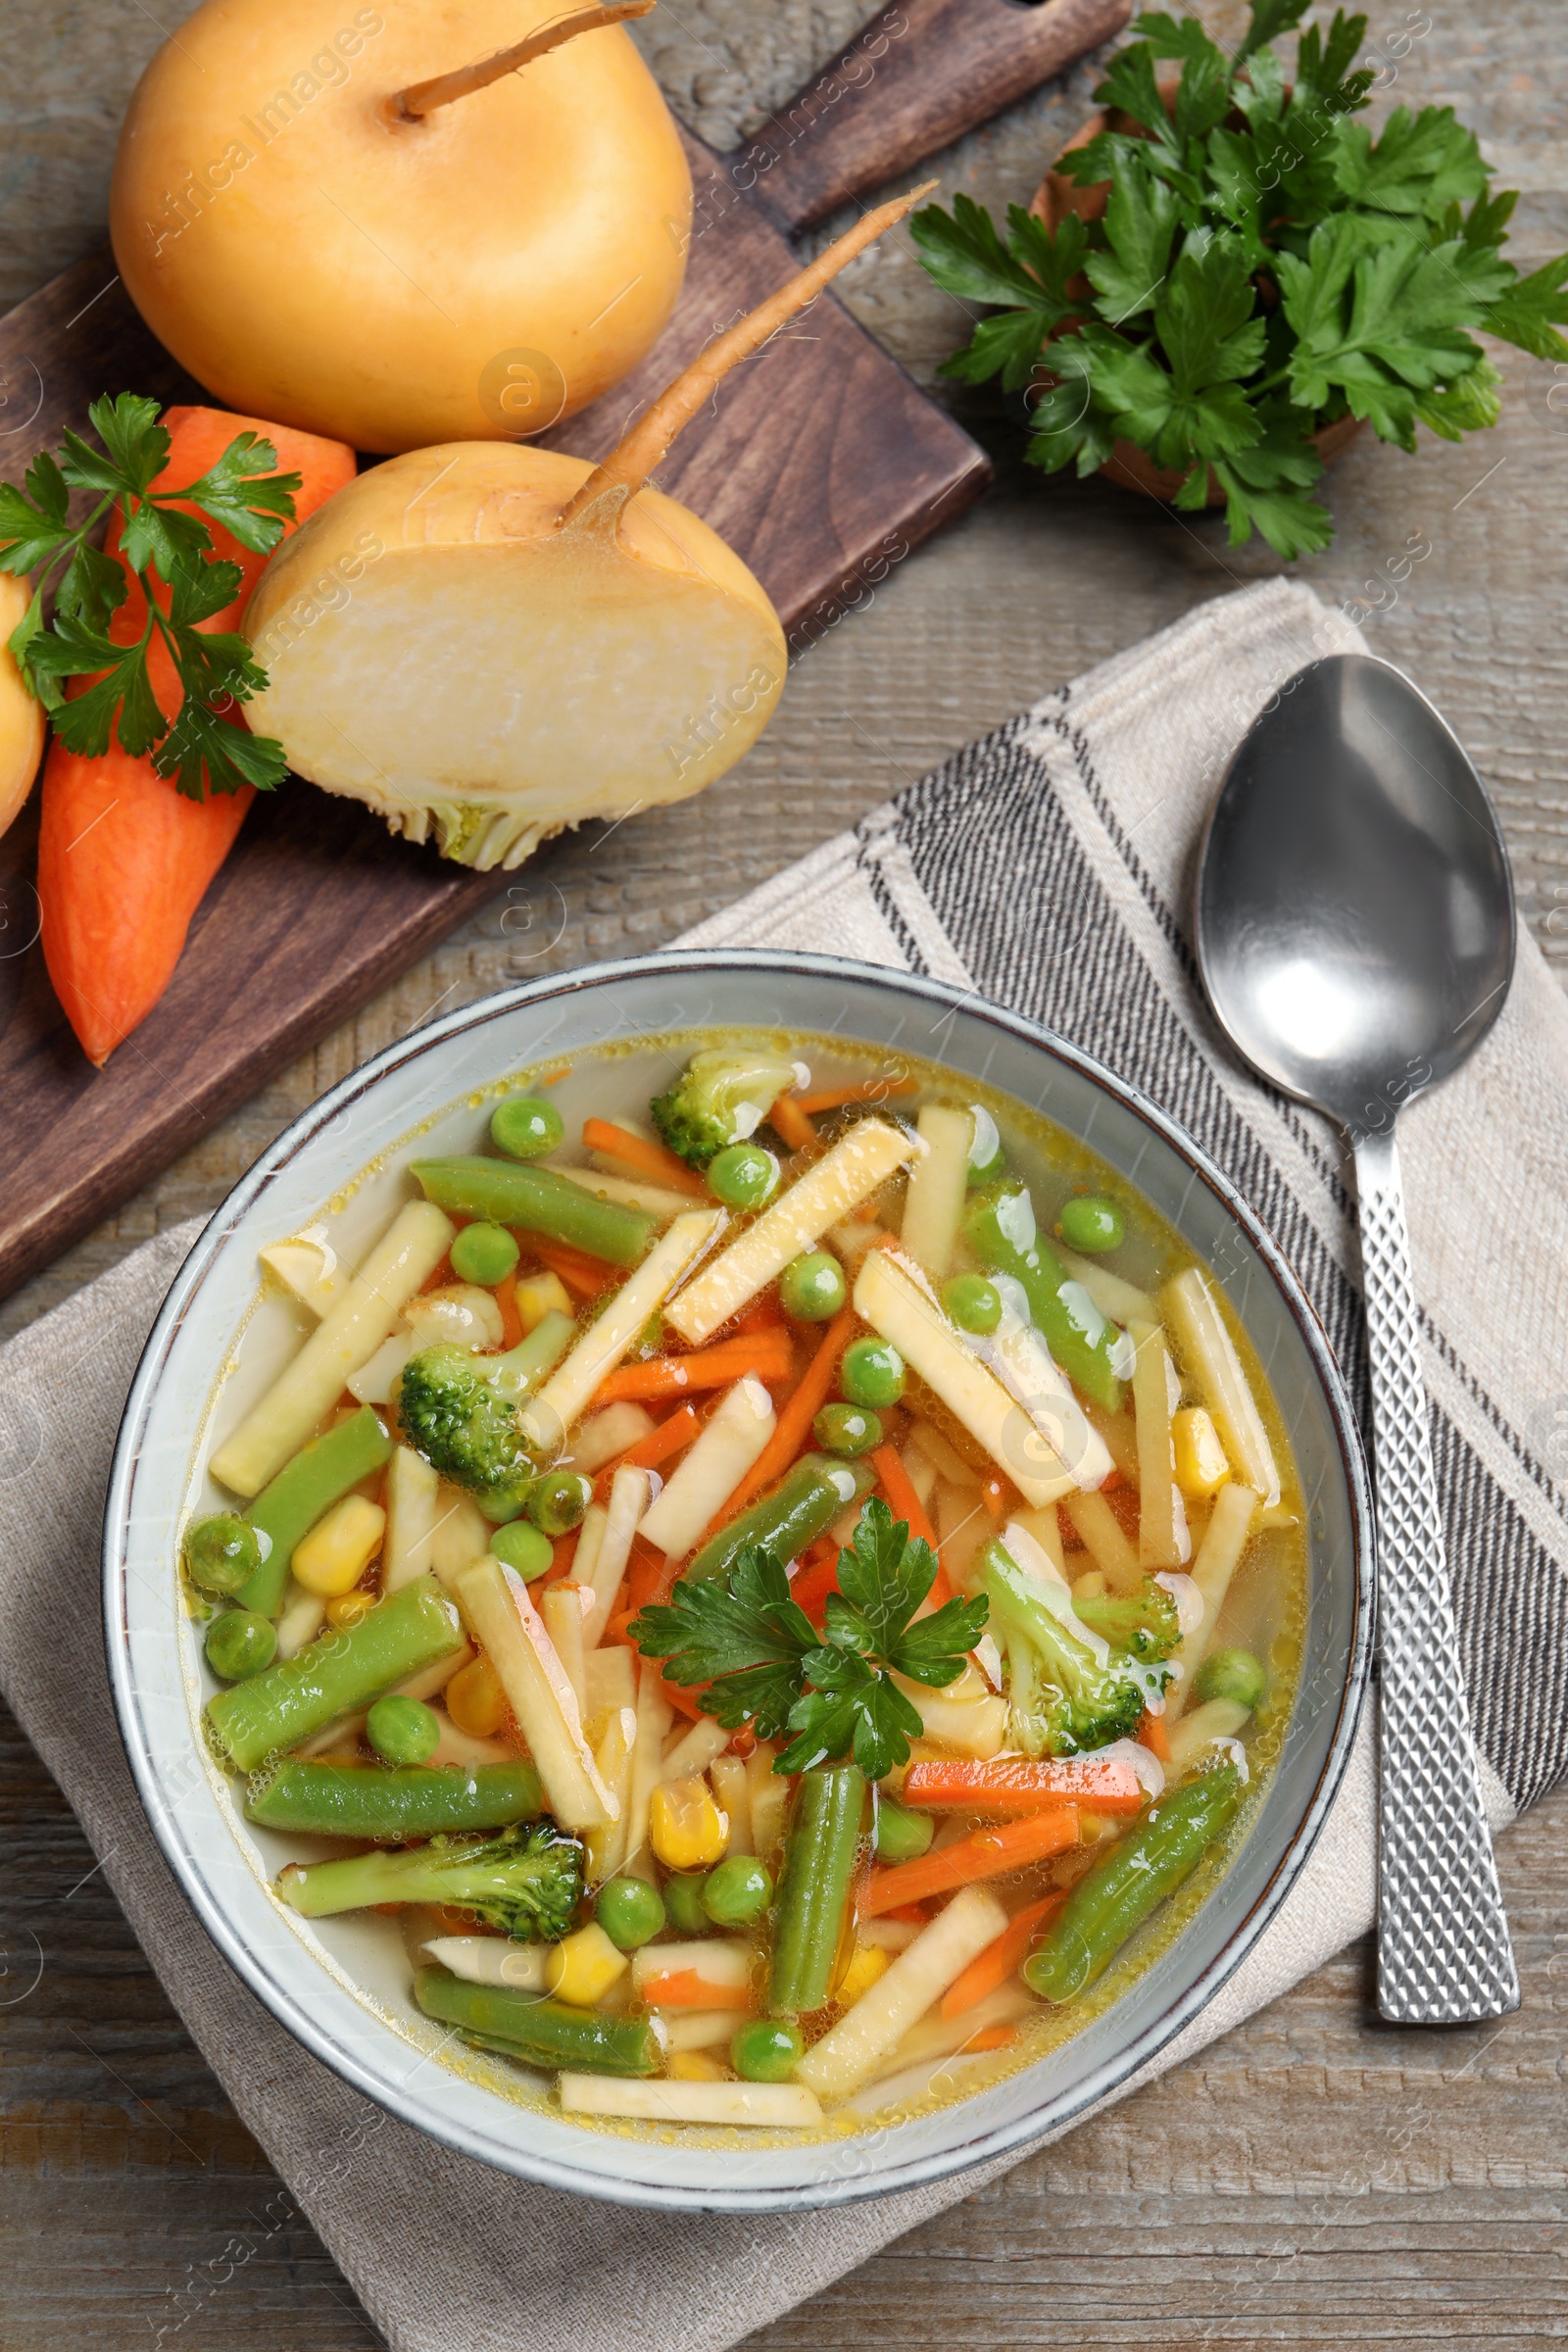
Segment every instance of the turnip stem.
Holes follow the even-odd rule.
[[[636,494],[662,460],[679,432],[705,407],[727,372],[755,353],[823,290],[847,264],[900,221],[939,183],[932,180],[870,212],[785,285],[713,341],[654,402],[608,458],[589,474],[561,513],[562,526],[574,521],[607,493],[619,490],[623,498]]]
[[[610,0],[608,5],[595,5],[551,24],[522,40],[486,59],[410,86],[392,95],[388,109],[397,120],[418,121],[442,107],[484,88],[585,32],[647,15],[657,0]]]

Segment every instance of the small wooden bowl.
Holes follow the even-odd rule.
[[[1054,167],[1048,172],[1028,209],[1054,232],[1070,212],[1090,222],[1103,218],[1111,183],[1107,180],[1080,186]],[[1120,486],[1170,504],[1185,478],[1179,471],[1158,466],[1146,452],[1126,440],[1118,440],[1099,471]],[[1314,433],[1310,438],[1325,466],[1331,465],[1360,435],[1363,420],[1348,415]],[[1116,109],[1095,113],[1063,146],[1062,156],[1085,146],[1106,129],[1144,136],[1142,126]],[[1223,506],[1226,495],[1210,470],[1206,505]],[[1168,109],[1173,106],[1176,84],[1172,81],[1160,84],[1160,94]]]

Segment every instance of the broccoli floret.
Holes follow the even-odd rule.
[[[1079,1640],[1051,1608],[1039,1585],[997,1541],[991,1541],[980,1555],[981,1582],[1006,1639],[1010,1735],[1028,1754],[1068,1755],[1097,1748],[1132,1735],[1143,1712],[1151,1672],[1112,1652],[1103,1664],[1088,1642]]]
[[[1074,1614],[1113,1648],[1148,1662],[1159,1662],[1173,1655],[1181,1641],[1179,1609],[1174,1595],[1152,1576],[1146,1576],[1137,1592],[1125,1595],[1074,1596]]]
[[[649,1104],[655,1124],[665,1145],[693,1167],[704,1168],[721,1150],[749,1138],[764,1119],[776,1099],[796,1083],[794,1064],[761,1053],[709,1048],[696,1054],[674,1088]]]
[[[523,1940],[558,1941],[569,1933],[583,1890],[582,1845],[548,1822],[535,1822],[477,1838],[441,1835],[420,1845],[394,1851],[379,1849],[323,1863],[287,1865],[277,1881],[277,1893],[308,1918],[388,1903],[427,1903],[453,1906],[475,1913],[486,1925]]]
[[[406,1442],[443,1476],[503,1513],[518,1506],[538,1468],[520,1437],[515,1400],[497,1382],[496,1371],[506,1358],[478,1359],[458,1346],[442,1344],[416,1352],[406,1363],[397,1392],[398,1415]]]

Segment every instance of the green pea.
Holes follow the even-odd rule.
[[[505,1567],[515,1569],[525,1585],[531,1585],[536,1576],[542,1576],[556,1555],[556,1548],[542,1528],[531,1527],[526,1519],[514,1519],[510,1527],[498,1527],[490,1540],[490,1549]]]
[[[228,1682],[241,1681],[266,1669],[273,1660],[277,1647],[276,1632],[270,1620],[254,1611],[235,1609],[220,1613],[210,1622],[205,1639],[205,1654],[214,1671]]]
[[[564,1535],[580,1524],[592,1495],[592,1482],[578,1473],[558,1470],[535,1480],[529,1489],[525,1505],[526,1515],[536,1529],[551,1537]]]
[[[762,1148],[751,1143],[739,1143],[722,1150],[710,1163],[706,1171],[707,1183],[717,1198],[728,1206],[742,1210],[761,1207],[769,1199],[779,1183],[778,1161]]]
[[[477,1221],[465,1226],[453,1243],[450,1255],[454,1272],[464,1281],[489,1287],[500,1284],[516,1264],[520,1253],[517,1242],[505,1227],[489,1222]]]
[[[1194,1686],[1195,1695],[1200,1701],[1223,1698],[1234,1701],[1250,1711],[1258,1705],[1266,1687],[1266,1673],[1255,1655],[1242,1647],[1224,1647],[1211,1652],[1199,1667]]]
[[[262,1564],[264,1555],[260,1531],[234,1513],[221,1512],[200,1520],[187,1529],[184,1539],[184,1564],[193,1582],[205,1592],[223,1596],[237,1592]]]
[[[527,1498],[528,1487],[521,1487],[476,1494],[473,1498],[491,1526],[501,1527],[517,1520],[523,1512]]]
[[[848,1293],[844,1269],[837,1258],[824,1250],[800,1255],[785,1266],[779,1280],[779,1297],[784,1312],[794,1320],[808,1322],[825,1322],[842,1309]]]
[[[853,1404],[876,1410],[892,1406],[902,1398],[906,1384],[906,1367],[901,1352],[888,1342],[864,1336],[849,1345],[840,1363],[839,1387],[844,1397]]]
[[[863,1454],[880,1444],[883,1436],[882,1424],[876,1415],[855,1405],[840,1402],[827,1404],[815,1415],[812,1426],[817,1445],[828,1453],[851,1458]]]
[[[1061,1209],[1058,1228],[1062,1240],[1071,1248],[1085,1254],[1094,1254],[1116,1249],[1124,1239],[1125,1225],[1121,1210],[1113,1201],[1099,1196],[1079,1196],[1068,1200]]]
[[[597,1921],[615,1947],[622,1951],[632,1951],[649,1942],[666,1924],[666,1906],[655,1886],[637,1878],[625,1877],[609,1880],[598,1895],[596,1906]]]
[[[708,1932],[711,1923],[703,1903],[704,1873],[677,1873],[665,1878],[662,1889],[662,1897],[669,1924],[679,1935],[692,1936]]]
[[[744,2080],[760,2082],[781,2082],[788,2080],[805,2054],[804,2038],[798,2027],[781,2019],[753,2019],[740,2028],[731,2041],[730,2055],[733,2068]]]
[[[427,1763],[440,1742],[440,1722],[431,1707],[410,1696],[391,1694],[374,1701],[367,1714],[366,1731],[369,1745],[385,1762],[395,1765],[421,1765]]]
[[[954,1323],[966,1332],[983,1335],[996,1331],[1001,1320],[1003,1308],[1001,1296],[993,1283],[981,1275],[969,1273],[956,1276],[946,1284],[942,1296],[944,1307]]]
[[[1001,1175],[1004,1167],[1004,1157],[998,1129],[990,1113],[977,1104],[972,1109],[974,1131],[968,1157],[967,1183],[971,1186],[989,1183]]]
[[[717,1864],[702,1883],[701,1901],[709,1919],[719,1927],[749,1926],[763,1916],[773,1897],[773,1877],[757,1857],[736,1854]]]
[[[909,1810],[885,1797],[878,1796],[873,1845],[877,1858],[884,1863],[893,1864],[920,1858],[931,1845],[936,1826],[932,1815]]]
[[[506,1099],[493,1113],[490,1124],[490,1136],[498,1149],[512,1158],[523,1160],[535,1158],[554,1151],[562,1143],[564,1131],[563,1118],[554,1104],[538,1097],[522,1096]]]

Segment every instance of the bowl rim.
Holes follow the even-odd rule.
[[[306,1107],[253,1162],[207,1223],[175,1274],[138,1360],[120,1424],[106,1496],[102,1557],[105,1647],[116,1715],[139,1799],[172,1874],[210,1937],[244,1984],[302,2045],[371,2102],[466,2156],[538,2184],[623,2205],[653,2210],[751,2212],[837,2208],[935,2182],[1059,2134],[1151,2063],[1211,2001],[1259,1941],[1305,1867],[1344,1780],[1369,1686],[1375,1618],[1375,1535],[1368,1475],[1352,1405],[1320,1320],[1282,1252],[1240,1192],[1181,1125],[1131,1083],[1056,1033],[981,996],[897,968],[804,951],[674,949],[581,966],[487,995],[387,1045]],[[159,1771],[141,1737],[122,1595],[131,1491],[141,1424],[190,1298],[236,1223],[275,1173],[392,1071],[493,1018],[610,984],[735,969],[877,985],[990,1024],[1063,1063],[1121,1102],[1161,1138],[1214,1195],[1253,1247],[1293,1318],[1323,1393],[1339,1450],[1353,1537],[1353,1621],[1333,1736],[1299,1820],[1263,1886],[1204,1969],[1162,2014],[1077,2083],[1029,2113],[925,2156],[889,2163],[856,2178],[762,2189],[693,2187],[602,2177],[523,2146],[476,2150],[464,2132],[390,2084],[316,2026],[306,2003],[268,1978],[176,1843],[160,1793]]]

